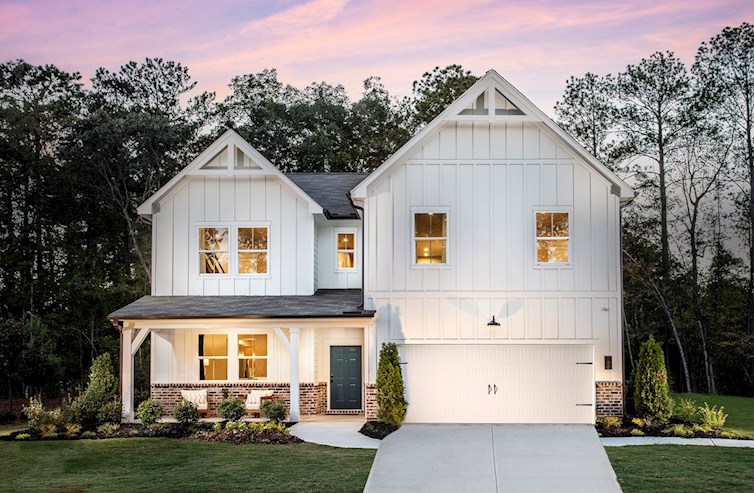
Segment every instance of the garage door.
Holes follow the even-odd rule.
[[[408,407],[406,421],[413,423],[594,423],[594,396],[593,345],[579,345],[555,346],[539,345],[405,345],[400,347],[407,393]]]

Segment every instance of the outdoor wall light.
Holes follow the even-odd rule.
[[[500,323],[495,320],[495,317],[494,314],[491,321],[486,324],[489,326],[500,326]]]
[[[612,361],[612,356],[605,356],[604,359],[604,365],[606,370],[611,370],[613,366]]]

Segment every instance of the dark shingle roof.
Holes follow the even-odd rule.
[[[134,319],[174,319],[197,318],[308,318],[353,317],[372,317],[375,311],[365,311],[358,308],[361,303],[361,290],[356,289],[334,290],[318,290],[313,296],[145,296],[126,306],[110,314],[108,318],[117,320]]]
[[[328,219],[354,219],[358,218],[357,212],[351,204],[348,193],[370,173],[322,173],[289,173],[285,175],[290,179],[323,208]]]

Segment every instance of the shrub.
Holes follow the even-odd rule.
[[[188,401],[181,401],[175,408],[173,414],[174,418],[183,426],[190,426],[196,424],[200,418],[196,404]]]
[[[694,423],[696,420],[696,405],[695,401],[688,399],[681,399],[674,403],[673,412],[673,417],[679,421],[686,423]]]
[[[122,403],[118,398],[103,405],[97,412],[97,418],[99,422],[108,423],[120,423],[123,416]]]
[[[57,427],[58,426],[53,423],[48,423],[50,424],[45,424],[41,426],[39,430],[42,436],[45,437],[52,437],[57,436]]]
[[[672,401],[669,394],[667,375],[662,348],[650,334],[649,338],[641,347],[638,366],[636,370],[634,398],[634,404],[640,417],[653,418],[664,421],[670,417],[672,410]]]
[[[225,426],[225,430],[230,431],[232,431],[238,429],[245,429],[241,427],[243,423],[238,421],[228,421]]]
[[[693,430],[683,424],[671,424],[662,431],[666,434],[677,437],[688,437],[693,435]]]
[[[28,405],[22,407],[22,412],[27,420],[28,425],[33,429],[40,430],[42,426],[52,423],[53,419],[51,413],[44,408],[41,398],[37,397],[30,397]]]
[[[96,433],[92,431],[84,431],[81,435],[82,438],[87,439],[92,439],[97,437]]]
[[[233,397],[228,397],[221,401],[218,407],[218,413],[221,418],[230,421],[236,421],[242,418],[245,413],[245,408],[244,403],[241,399]]]
[[[646,424],[645,420],[644,420],[640,418],[632,418],[631,423],[636,426],[640,428],[644,428]]]
[[[64,426],[67,424],[81,424],[81,410],[78,401],[68,394],[67,396],[62,399],[59,409],[58,420],[59,420],[58,424]]]
[[[399,426],[405,419],[407,404],[404,395],[404,384],[399,362],[397,347],[395,343],[383,343],[380,353],[378,367],[376,385],[376,395],[378,407],[378,419],[388,424]]]
[[[110,435],[114,434],[120,430],[120,424],[110,423],[104,423],[97,428],[97,432],[104,435]]]
[[[15,440],[21,440],[21,441],[25,440],[29,440],[31,439],[31,435],[28,433],[21,433],[17,435],[16,434]]]
[[[728,415],[724,413],[724,407],[717,408],[717,406],[712,406],[711,409],[705,401],[703,408],[701,406],[697,408],[701,423],[708,426],[714,430],[718,430],[722,429],[727,419]]]
[[[631,429],[630,434],[633,436],[643,436],[646,434],[640,429],[639,429],[633,428],[635,429]]]
[[[157,422],[162,416],[162,409],[160,404],[150,399],[148,399],[140,403],[136,412],[136,417],[145,425],[151,425]]]
[[[64,425],[64,427],[67,435],[76,435],[80,433],[81,431],[81,426],[80,424],[72,423],[68,423]]]
[[[266,417],[276,423],[284,422],[288,414],[282,401],[278,400],[266,400],[261,403],[260,412],[262,416]]]
[[[599,428],[608,429],[617,428],[621,426],[622,422],[621,418],[614,416],[605,416],[597,419],[597,424]]]
[[[95,359],[92,363],[87,387],[83,394],[78,398],[78,406],[81,412],[81,418],[84,423],[95,423],[98,419],[98,414],[101,408],[112,401],[116,400],[118,392],[118,380],[115,376],[111,357],[109,353],[104,353]]]
[[[709,433],[713,431],[713,430],[709,425],[703,424],[693,424],[693,428],[694,432]]]
[[[212,430],[214,431],[218,431],[223,429],[223,425],[221,422],[217,422],[212,426]]]

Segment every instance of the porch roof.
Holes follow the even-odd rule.
[[[293,295],[287,296],[145,296],[111,313],[108,318],[115,320],[140,319],[179,319],[202,318],[372,318],[375,312],[358,308],[361,303],[361,289],[323,289],[310,296]]]

